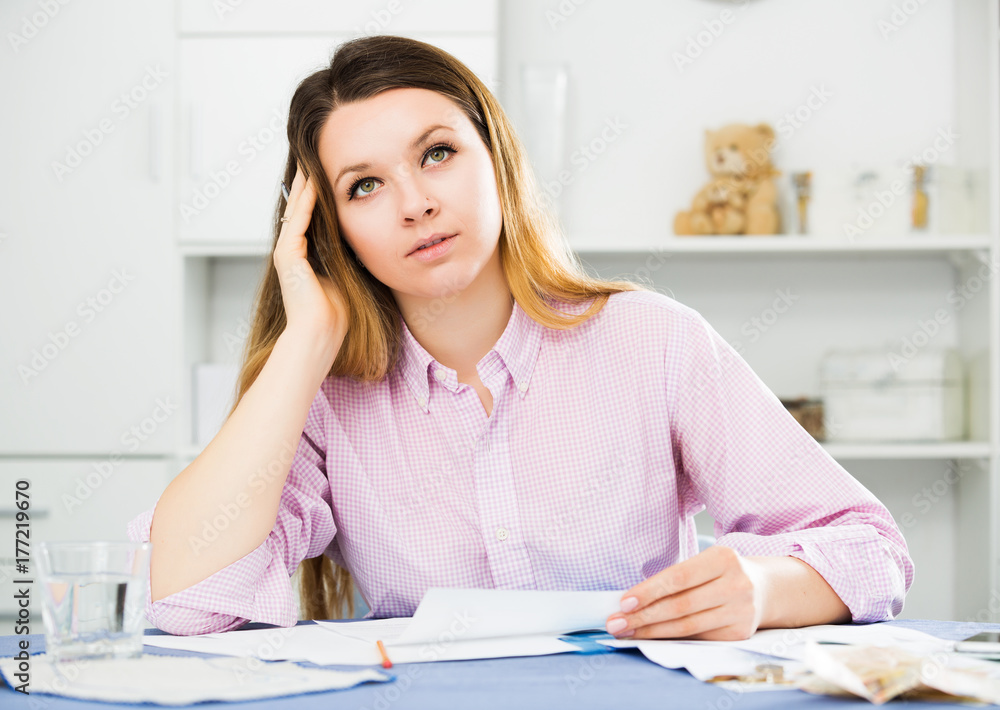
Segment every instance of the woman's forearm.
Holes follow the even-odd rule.
[[[852,618],[850,610],[821,575],[807,563],[795,557],[746,557],[746,561],[750,562],[759,572],[757,579],[764,587],[764,603],[759,628],[784,628],[847,622]]]
[[[334,361],[343,338],[302,335],[286,330],[279,338],[264,367],[235,410],[203,452],[168,485],[156,505],[149,535],[153,546],[150,570],[151,598],[155,601],[191,586],[251,552],[265,540],[275,524],[280,498],[313,399]]]

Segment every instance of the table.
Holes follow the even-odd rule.
[[[393,683],[367,684],[346,690],[293,696],[231,705],[249,708],[285,708],[299,710],[327,710],[341,707],[362,710],[392,710],[469,708],[515,710],[578,708],[627,708],[631,710],[676,708],[702,710],[745,710],[780,707],[796,708],[875,707],[859,699],[837,698],[811,695],[797,690],[737,694],[694,679],[684,671],[667,669],[650,662],[635,649],[590,655],[570,653],[547,656],[395,665],[391,671],[397,678]],[[154,706],[105,704],[44,695],[27,696],[0,685],[0,709],[41,708],[46,710],[142,707],[146,710]],[[985,630],[1000,631],[1000,624],[991,624],[922,620],[887,621],[949,639],[960,639]],[[17,640],[29,638],[32,654],[44,651],[44,636],[37,634],[26,636],[0,636],[0,658],[17,654]],[[911,704],[920,710],[963,706],[949,704],[923,703]],[[148,647],[146,653],[173,655],[203,655]],[[265,624],[249,624],[244,628],[275,628]],[[147,629],[146,634],[161,634],[160,630]]]

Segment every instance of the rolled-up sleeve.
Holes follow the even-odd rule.
[[[872,622],[893,619],[902,609],[904,597],[912,582],[913,567],[904,538],[885,506],[826,452],[824,448],[803,429],[742,358],[699,314],[690,310],[685,342],[668,353],[668,368],[674,369],[672,397],[671,432],[678,471],[682,471],[695,495],[715,520],[716,544],[728,546],[747,556],[795,556],[810,565],[826,580],[850,610],[854,622]]]
[[[225,631],[237,628],[250,621],[261,622],[287,627],[296,625],[299,613],[290,578],[302,560],[321,555],[332,542],[336,533],[324,452],[316,441],[323,441],[322,429],[313,419],[312,409],[309,422],[299,441],[280,499],[275,525],[265,540],[248,554],[193,585],[153,602],[147,577],[145,614],[150,623],[161,630],[177,635],[190,635]],[[148,542],[155,505],[129,522],[127,532],[130,540]],[[220,511],[220,518],[202,534],[204,543],[215,534],[225,534],[225,511]]]

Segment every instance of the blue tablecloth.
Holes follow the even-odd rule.
[[[392,710],[465,708],[515,710],[575,708],[597,708],[722,710],[784,707],[819,708],[869,705],[863,700],[814,696],[798,690],[736,694],[696,680],[685,671],[665,669],[649,661],[636,650],[625,650],[589,655],[569,653],[549,656],[395,665],[391,671],[397,676],[393,683],[365,684],[348,690],[309,694],[232,705],[303,710],[338,708]],[[52,710],[131,706],[81,701],[46,695],[26,696],[5,686],[0,687],[0,709],[37,708]],[[907,620],[888,623],[917,629],[943,638],[960,639],[985,630],[1000,630],[1000,625],[956,622]],[[9,657],[17,653],[17,640],[29,638],[32,654],[44,651],[44,636],[0,636],[0,656]],[[173,655],[200,655],[147,647],[145,652]],[[934,703],[914,703],[921,710],[960,706]],[[262,624],[251,624],[244,628],[272,628]],[[147,630],[147,634],[160,634],[158,630]]]

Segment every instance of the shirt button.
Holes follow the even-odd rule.
[[[521,382],[519,385],[519,389],[521,392],[525,392],[527,390],[528,386],[528,382],[524,381],[526,382]]]
[[[417,401],[420,407],[424,407],[426,403],[426,399],[423,397],[419,397]]]
[[[496,536],[499,541],[505,541],[508,537],[508,532],[504,527],[499,527],[496,531]]]
[[[442,381],[447,377],[446,372],[442,369],[437,369],[434,373],[435,377],[440,381]]]

